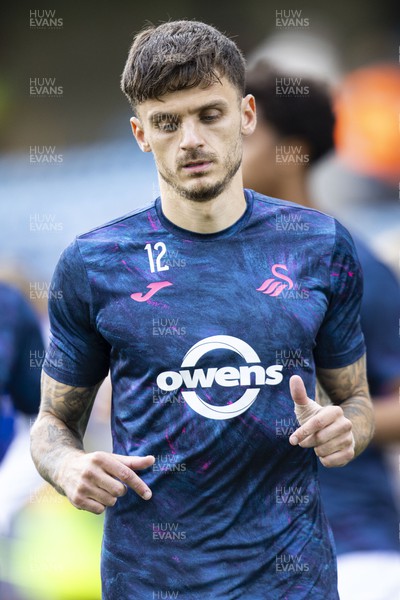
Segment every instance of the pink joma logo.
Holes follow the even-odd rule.
[[[162,282],[155,282],[148,285],[147,288],[150,290],[144,295],[139,292],[131,294],[132,299],[138,302],[144,302],[148,301],[151,297],[161,289],[165,287],[173,285],[170,281],[164,281]]]
[[[288,271],[287,266],[280,264],[274,264],[272,267],[272,274],[278,279],[270,278],[266,280],[262,283],[262,285],[256,290],[273,297],[279,296],[286,287],[289,290],[293,288],[293,282],[291,278],[281,273],[277,272],[278,268],[283,270]],[[281,279],[282,280],[287,283],[282,283]]]

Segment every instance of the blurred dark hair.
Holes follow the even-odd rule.
[[[247,72],[246,93],[254,94],[259,115],[283,137],[298,137],[308,143],[310,150],[310,164],[318,160],[334,147],[334,140],[333,136],[335,120],[331,95],[327,85],[322,82],[306,77],[302,77],[276,69],[264,59],[260,59]],[[278,94],[278,84],[281,80],[292,81],[294,87],[296,78],[300,80],[300,86],[303,93],[296,94],[295,92],[284,95]]]
[[[244,94],[245,80],[245,59],[235,43],[212,26],[197,21],[182,20],[167,22],[157,26],[149,26],[135,37],[122,75],[121,87],[135,111],[137,105],[148,99],[157,99],[170,92],[201,85],[207,87],[224,76],[238,89],[241,98]]]

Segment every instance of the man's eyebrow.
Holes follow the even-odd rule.
[[[229,107],[229,103],[224,99],[218,99],[204,104],[189,112],[200,112],[208,109],[217,108],[227,108]]]
[[[206,103],[188,111],[190,115],[194,113],[200,112],[214,108],[228,108],[229,104],[225,99],[220,99]],[[152,113],[148,116],[148,120],[152,123],[165,120],[169,120],[173,121],[179,119],[179,113],[157,111],[157,112]]]

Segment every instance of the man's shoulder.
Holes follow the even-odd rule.
[[[337,221],[334,217],[316,208],[299,204],[295,202],[264,195],[253,190],[251,190],[253,195],[254,201],[260,206],[278,213],[282,211],[298,213],[304,215],[310,215],[310,218],[320,219],[333,225]]]
[[[59,267],[67,267],[71,269],[75,268],[80,269],[85,264],[100,262],[112,262],[112,256],[114,251],[121,247],[125,247],[146,234],[147,229],[151,230],[152,222],[152,217],[151,213],[154,208],[155,202],[98,226],[88,231],[77,235],[69,245],[62,252],[58,263]]]
[[[252,190],[254,203],[253,216],[256,220],[268,220],[270,227],[272,222],[275,226],[277,233],[283,233],[287,235],[291,233],[296,237],[300,234],[307,235],[312,238],[318,237],[322,241],[329,242],[329,244],[334,244],[337,234],[342,235],[344,231],[343,227],[334,217],[323,212],[315,208],[306,206],[290,201],[263,195]]]

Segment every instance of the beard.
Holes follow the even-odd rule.
[[[242,160],[242,147],[239,138],[233,152],[227,155],[223,163],[225,176],[217,182],[209,184],[202,184],[201,179],[205,176],[201,173],[197,174],[192,174],[192,178],[199,180],[198,185],[192,188],[188,188],[179,184],[173,171],[165,167],[161,168],[157,165],[158,172],[164,181],[176,192],[185,199],[197,202],[203,202],[211,200],[220,195],[227,187],[240,167]],[[179,168],[191,161],[201,160],[214,162],[216,155],[206,155],[201,152],[195,150],[186,154],[185,161],[181,160],[178,166]]]

